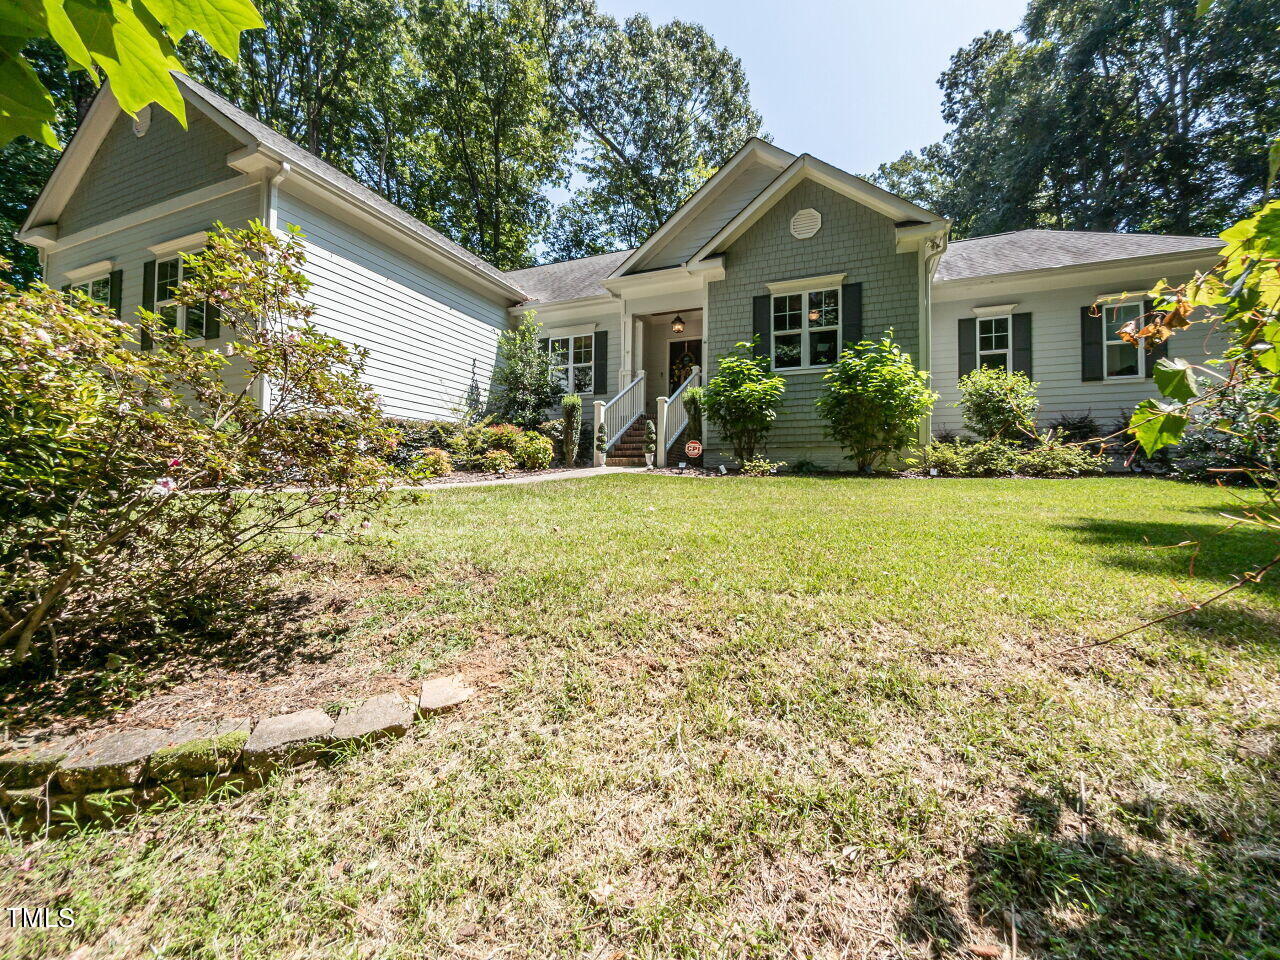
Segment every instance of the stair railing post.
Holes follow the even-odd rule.
[[[591,442],[593,454],[593,465],[597,467],[603,466],[605,462],[605,454],[597,449],[597,440],[604,415],[605,401],[597,400],[593,402],[593,425],[591,437]]]
[[[668,409],[669,399],[665,396],[657,397],[656,406],[657,411],[656,416],[655,432],[658,440],[656,454],[655,465],[660,468],[666,468]]]

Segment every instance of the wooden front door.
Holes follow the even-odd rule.
[[[674,340],[669,342],[668,372],[669,376],[668,396],[678,388],[691,374],[693,366],[702,366],[702,339],[692,339],[690,340]]]

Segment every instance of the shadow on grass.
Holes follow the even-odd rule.
[[[203,610],[169,620],[173,630],[164,634],[128,631],[82,639],[64,649],[55,664],[48,653],[0,672],[0,725],[21,733],[60,724],[76,726],[102,720],[140,700],[183,683],[212,669],[248,673],[263,681],[330,660],[337,653],[335,641],[347,628],[328,629],[323,638],[307,626],[316,598],[305,591],[264,591],[251,598],[240,597],[234,604],[215,602]]]
[[[1147,798],[1120,808],[1117,819],[1143,839],[1129,841],[1102,827],[1087,806],[1079,818],[1080,797],[1067,788],[1047,793],[1025,792],[1021,798],[1019,824],[1003,835],[978,844],[969,857],[969,906],[975,924],[1001,917],[1005,942],[1011,939],[1007,917],[1016,916],[1021,956],[1090,960],[1153,960],[1160,958],[1280,959],[1280,848],[1275,847],[1275,828],[1280,822],[1280,797],[1261,789],[1229,812]],[[965,925],[956,907],[935,891],[921,887],[912,891],[911,906],[898,921],[904,937],[930,946],[935,957],[965,957]],[[1277,773],[1274,762],[1258,782],[1273,780]],[[1157,854],[1145,839],[1160,841]],[[1163,851],[1177,849],[1177,858]]]

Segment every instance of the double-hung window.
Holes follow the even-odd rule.
[[[1007,370],[1011,370],[1011,316],[980,317],[977,321],[977,354],[979,367]]]
[[[154,310],[174,329],[184,331],[189,339],[217,336],[215,325],[207,323],[208,306],[202,303],[186,306],[177,303],[174,299],[175,290],[184,278],[185,265],[180,255],[156,261],[155,273]]]
[[[1145,373],[1146,356],[1141,339],[1136,345],[1121,338],[1118,331],[1127,324],[1139,325],[1145,311],[1141,301],[1103,306],[1102,312],[1105,370],[1106,379],[1141,378]]]
[[[549,339],[549,349],[556,379],[565,392],[590,395],[595,393],[594,376],[594,337],[590,334],[576,336],[553,338]]]
[[[110,275],[105,275],[93,279],[71,285],[71,289],[81,293],[104,306],[110,306]]]
[[[841,289],[837,288],[774,295],[772,299],[772,360],[774,369],[802,369],[827,366],[835,362],[839,351],[840,339]]]

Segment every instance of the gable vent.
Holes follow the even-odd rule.
[[[820,230],[822,223],[822,217],[820,212],[812,208],[805,208],[795,213],[790,222],[790,233],[797,239],[807,239],[813,237]]]

